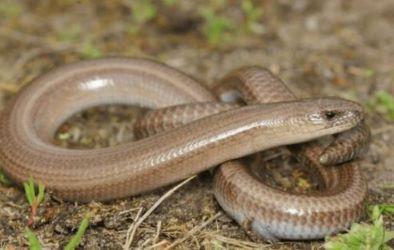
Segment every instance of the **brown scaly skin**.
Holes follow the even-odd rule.
[[[212,93],[190,77],[172,68],[150,60],[119,58],[107,58],[70,64],[59,68],[36,79],[15,98],[2,112],[0,123],[0,159],[4,172],[19,185],[31,176],[65,199],[76,201],[107,200],[138,194],[175,182],[219,164],[269,148],[308,141],[323,136],[348,130],[360,123],[363,118],[363,109],[356,103],[338,98],[317,98],[271,104],[257,104],[239,107],[203,118],[178,128],[163,132],[142,140],[104,149],[82,150],[63,149],[52,145],[52,137],[59,125],[72,115],[91,106],[116,103],[141,105],[150,108],[160,108],[198,102],[212,102],[217,100]],[[283,235],[275,233],[274,237],[288,237],[291,228],[310,227],[306,219],[310,210],[314,211],[312,218],[319,217],[311,229],[296,231],[294,235],[304,238],[322,237],[320,228],[332,228],[331,219],[337,217],[348,218],[347,214],[359,214],[359,206],[347,206],[349,202],[357,205],[366,195],[353,190],[364,190],[365,184],[358,177],[356,168],[346,168],[347,174],[339,179],[343,188],[332,196],[334,202],[329,206],[323,201],[327,198],[320,195],[312,197],[292,196],[294,200],[304,204],[303,199],[314,199],[299,208],[295,214],[289,213],[284,217],[278,209],[287,203],[287,197],[272,196],[265,201],[280,205],[261,210],[247,201],[247,197],[236,189],[229,189],[227,184],[217,184],[215,190],[216,196],[227,212],[235,212],[239,219],[238,208],[242,208],[241,213],[251,213],[252,217],[246,216],[248,220],[263,218],[273,213],[278,223],[289,223]],[[218,183],[230,183],[232,178],[218,178]],[[239,175],[244,183],[243,174],[244,170],[237,168],[234,173]],[[257,190],[260,186],[248,191],[261,198]],[[226,200],[234,201],[234,207],[227,206]],[[222,171],[228,168],[220,168],[219,175],[228,176]],[[251,77],[261,77],[252,72]],[[350,191],[354,196],[346,196]],[[235,195],[243,200],[234,199]],[[242,207],[247,203],[251,207]]]
[[[361,153],[367,148],[369,144],[371,139],[371,135],[370,128],[363,122],[357,126],[346,132],[339,134],[337,138],[333,141],[321,155],[319,160],[321,164],[326,165],[331,165],[345,162],[353,159]]]
[[[352,129],[342,133],[330,143],[330,139],[307,143],[300,146],[292,146],[291,149],[300,161],[320,174],[323,181],[324,191],[311,197],[304,197],[293,194],[284,193],[257,181],[249,172],[242,162],[229,162],[222,165],[215,178],[215,195],[222,206],[240,225],[248,230],[252,229],[265,238],[271,240],[278,238],[303,239],[320,238],[347,228],[353,222],[358,220],[363,212],[363,202],[366,195],[366,187],[361,174],[355,163],[349,163],[345,165],[327,168],[322,165],[321,160],[324,159],[325,166],[337,164],[353,159],[369,142],[370,137],[369,129],[364,122]],[[246,67],[234,71],[224,78],[214,89],[217,95],[223,99],[229,98],[235,103],[199,103],[180,105],[152,111],[138,121],[136,128],[142,138],[151,135],[167,130],[175,128],[201,118],[242,106],[238,103],[257,103],[278,102],[288,100],[296,100],[294,96],[282,81],[266,70],[258,67]],[[317,196],[321,197],[322,202],[314,202]],[[334,211],[331,206],[340,202]],[[284,201],[280,200],[276,205],[274,201],[282,197]],[[340,201],[343,197],[347,202]],[[286,210],[291,208],[290,212]]]
[[[215,178],[215,194],[222,207],[242,225],[247,221],[251,228],[265,239],[274,240],[278,238],[295,239],[307,239],[322,238],[327,235],[333,234],[344,230],[361,217],[364,208],[363,204],[367,194],[367,187],[359,168],[355,163],[348,163],[340,166],[325,167],[321,164],[332,165],[351,160],[369,143],[370,137],[369,129],[363,122],[354,128],[339,135],[331,144],[326,144],[329,139],[313,142],[309,142],[300,146],[292,146],[293,152],[301,162],[317,171],[324,182],[325,189],[320,193],[309,196],[283,193],[264,184],[256,185],[256,180],[247,172],[247,167],[238,162],[234,164],[228,163],[222,165]],[[272,75],[268,70],[257,67],[245,67],[228,74],[217,87],[218,95],[222,96],[232,88],[237,88],[247,103],[257,103],[278,102],[297,99],[281,80]],[[254,186],[254,191],[248,191],[250,195],[240,195],[241,190],[246,190]],[[246,176],[241,178],[238,174],[232,174],[238,171]],[[245,210],[252,207],[256,209]],[[228,190],[223,193],[222,189]],[[233,196],[227,194],[238,194]]]

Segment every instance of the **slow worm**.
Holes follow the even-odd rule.
[[[361,106],[353,102],[334,97],[296,100],[286,99],[280,102],[262,104],[257,101],[249,105],[237,107],[204,117],[173,129],[168,130],[140,140],[108,148],[87,150],[65,149],[54,146],[52,140],[57,128],[72,115],[92,106],[110,104],[124,104],[137,105],[154,109],[198,102],[216,102],[215,96],[198,82],[184,74],[168,66],[145,59],[108,58],[79,62],[62,66],[36,79],[19,93],[2,112],[0,123],[0,155],[1,167],[11,179],[20,184],[31,176],[67,200],[87,202],[93,200],[108,200],[142,193],[180,180],[222,163],[274,147],[298,143],[351,129],[363,120],[363,110]],[[252,228],[266,238],[318,238],[345,228],[360,216],[361,204],[365,196],[365,185],[355,164],[349,163],[327,170],[323,179],[339,182],[322,195],[308,195],[287,194],[263,185],[257,181],[239,161],[232,161],[219,170],[215,178],[215,194],[223,208],[241,224],[250,224]]]

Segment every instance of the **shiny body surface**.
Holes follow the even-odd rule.
[[[152,61],[140,59],[109,58],[71,64],[59,68],[37,79],[20,93],[1,114],[0,129],[0,158],[4,171],[17,183],[23,182],[31,176],[66,199],[76,201],[107,200],[142,193],[180,180],[227,161],[239,158],[268,148],[297,143],[348,130],[360,123],[363,118],[363,110],[358,104],[337,98],[321,98],[296,101],[287,98],[276,104],[261,104],[257,101],[251,105],[239,107],[205,117],[174,129],[162,132],[142,140],[104,149],[84,150],[61,149],[51,144],[52,138],[59,125],[72,115],[91,106],[110,104],[129,104],[152,108],[160,108],[188,103],[217,101],[215,96],[198,82],[174,69]],[[331,169],[342,187],[339,192],[331,192],[335,202],[331,208],[323,202],[324,197],[315,196],[312,203],[296,202],[305,199],[301,196],[275,195],[264,201],[273,204],[262,211],[254,204],[259,200],[254,197],[241,201],[248,190],[259,197],[259,191],[248,189],[252,182],[244,178],[243,170],[222,167],[216,178],[215,192],[224,192],[218,199],[220,204],[239,221],[238,207],[229,207],[228,199],[240,202],[258,219],[276,211],[279,207],[300,205],[297,213],[278,214],[279,227],[286,229],[292,223],[300,228],[309,225],[307,229],[295,234],[273,234],[273,237],[290,238],[308,238],[321,237],[321,233],[311,233],[304,237],[301,233],[314,228],[331,227],[326,233],[335,232],[328,221],[337,211],[340,218],[346,218],[345,213],[353,214],[340,226],[346,226],[359,215],[359,200],[363,200],[365,185],[352,165],[342,173]],[[300,210],[307,216],[313,205],[315,214],[323,219],[298,220]],[[233,175],[246,183],[242,189],[229,189]],[[357,207],[337,208],[350,200],[357,202]],[[261,226],[255,223],[251,226],[258,232]],[[356,198],[347,195],[356,194]]]

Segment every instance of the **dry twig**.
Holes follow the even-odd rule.
[[[222,215],[222,213],[220,212],[216,213],[216,214],[206,221],[190,230],[183,238],[176,240],[171,244],[165,248],[164,249],[164,250],[168,250],[183,242],[194,235],[195,234],[208,225],[218,218],[218,217]]]
[[[249,249],[267,249],[271,246],[270,244],[266,244],[256,243],[248,241],[231,238],[226,237],[216,233],[208,232],[203,235],[203,237],[209,238],[214,245],[216,241],[217,242],[221,242],[232,246],[236,248]]]
[[[125,243],[123,247],[123,249],[130,249],[131,244],[136,230],[149,215],[166,199],[170,196],[177,190],[184,185],[194,178],[196,176],[192,176],[182,182],[168,191],[157,200],[153,206],[145,212],[145,214],[136,221],[132,223],[127,232],[126,242]]]

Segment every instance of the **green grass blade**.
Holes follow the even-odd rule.
[[[26,228],[25,236],[27,239],[29,243],[29,249],[32,250],[41,250],[42,248],[40,243],[37,237],[36,236],[30,229]]]
[[[44,198],[45,191],[45,187],[44,186],[40,181],[38,185],[38,190],[37,203],[40,204]]]
[[[24,183],[23,184],[25,192],[26,199],[27,199],[29,204],[32,205],[33,201],[34,196],[33,198],[32,194],[31,189],[28,183],[26,182]]]
[[[380,210],[381,210],[381,213],[384,214],[394,214],[394,204],[382,204],[378,205]]]
[[[85,215],[83,220],[81,222],[77,232],[72,238],[69,242],[64,249],[67,250],[73,250],[79,245],[84,234],[86,230],[89,225],[90,214],[89,213]]]
[[[36,196],[35,189],[34,181],[33,177],[30,176],[28,182],[30,191],[33,198],[37,197]]]

